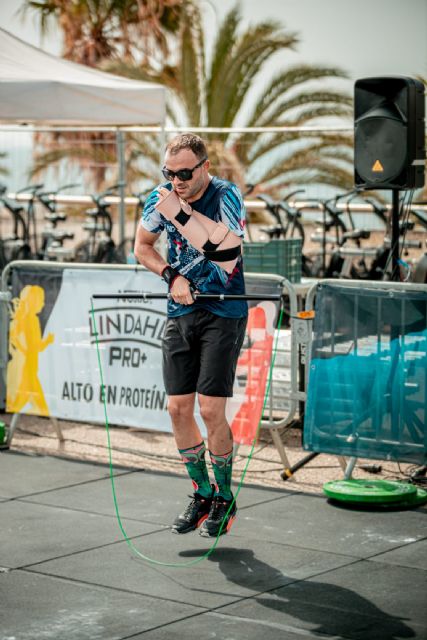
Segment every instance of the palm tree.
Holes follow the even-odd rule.
[[[158,82],[169,88],[168,121],[175,126],[232,128],[237,125],[249,127],[305,127],[329,122],[331,118],[349,117],[352,112],[352,99],[342,91],[327,88],[330,81],[342,81],[347,76],[338,68],[305,65],[287,66],[266,82],[270,65],[275,55],[286,56],[298,43],[296,34],[281,28],[276,21],[264,21],[242,30],[239,7],[232,8],[219,26],[209,64],[200,4],[193,0],[26,0],[25,9],[38,12],[42,28],[46,29],[48,18],[53,17],[64,31],[64,55],[132,78]],[[347,188],[352,182],[352,141],[343,134],[288,130],[256,135],[249,133],[220,133],[208,148],[217,173],[242,185],[247,181],[262,184],[263,189],[279,193],[291,184],[330,184]],[[157,180],[158,142],[151,136],[133,135],[127,147],[129,178],[151,177]],[[73,153],[77,160],[88,150],[87,142],[82,150],[73,145],[40,158],[37,167],[42,168],[48,162]],[[112,139],[104,148],[104,155],[115,157]],[[137,157],[143,155],[146,161],[141,167]]]
[[[3,167],[0,163],[0,175],[6,176],[10,174],[9,169],[4,166]],[[6,160],[8,155],[8,154],[4,152],[0,152],[0,160]]]
[[[18,12],[24,17],[30,13],[36,14],[39,20],[41,34],[45,35],[52,24],[60,27],[63,38],[63,57],[84,64],[94,67],[106,60],[119,59],[132,60],[136,42],[142,47],[143,52],[158,52],[163,56],[169,53],[168,34],[173,33],[177,30],[182,0],[25,0]]]
[[[260,78],[265,78],[274,55],[285,54],[296,47],[297,39],[295,34],[280,28],[276,21],[265,21],[242,30],[240,9],[235,7],[226,15],[217,32],[210,63],[206,62],[206,41],[200,9],[196,3],[186,3],[182,10],[176,50],[173,57],[165,58],[160,69],[145,59],[143,63],[115,62],[108,65],[109,70],[134,78],[158,82],[169,88],[168,116],[172,124],[191,127],[210,127],[233,128],[238,122],[241,127],[304,127],[330,122],[331,118],[349,118],[352,113],[352,98],[345,93],[328,87],[331,81],[344,80],[346,76],[339,68],[304,65],[287,66],[266,82],[260,82]],[[249,133],[232,133],[216,134],[217,140],[210,148],[211,159],[218,162],[216,171],[241,183],[245,174],[247,181],[262,183],[267,190],[279,192],[291,184],[329,184],[346,188],[352,184],[352,140],[344,134],[311,132],[281,131],[256,135]],[[254,93],[254,85],[260,88]]]
[[[156,59],[170,54],[169,40],[178,29],[182,0],[26,0],[19,11],[24,18],[29,12],[37,15],[42,35],[46,34],[52,24],[60,27],[63,38],[63,58],[93,67],[97,67],[109,60],[124,60],[130,64],[135,63],[135,53],[141,64],[155,64]],[[73,160],[89,173],[97,189],[105,180],[109,167],[117,162],[115,133],[69,133],[63,130],[48,134],[37,134],[35,138],[38,147],[31,175],[35,176],[52,165],[58,167],[63,159]],[[134,157],[130,153],[129,162]]]

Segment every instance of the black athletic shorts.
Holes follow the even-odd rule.
[[[163,373],[165,388],[168,395],[182,395],[197,392],[208,396],[229,397],[233,396],[233,386],[237,361],[244,338],[247,318],[227,318],[218,316],[204,309],[198,309],[190,313],[179,317],[168,318],[162,342],[163,360]]]

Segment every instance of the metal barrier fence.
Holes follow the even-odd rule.
[[[8,304],[10,301],[10,293],[4,291],[0,291],[0,408],[5,407],[6,393],[6,383],[5,374],[8,361],[8,331],[9,321]]]
[[[0,152],[7,156],[0,158],[0,174],[3,167],[10,172],[0,180],[8,186],[8,196],[24,202],[31,198],[29,193],[15,193],[28,182],[43,182],[46,190],[54,190],[66,183],[76,183],[74,190],[52,197],[58,204],[65,205],[67,212],[72,214],[74,241],[66,240],[62,254],[69,261],[76,246],[89,238],[82,230],[85,206],[94,206],[90,195],[120,180],[119,197],[106,198],[113,203],[113,238],[116,244],[127,239],[129,245],[134,234],[138,200],[130,194],[146,192],[161,180],[160,168],[163,163],[163,152],[166,140],[185,128],[151,127],[85,127],[16,127],[0,127]],[[309,126],[305,127],[239,128],[195,128],[209,143],[212,172],[221,177],[237,182],[243,193],[247,190],[246,183],[259,184],[262,191],[270,195],[274,192],[274,182],[264,182],[265,170],[274,159],[274,153],[292,153],[302,140],[330,134],[351,137],[354,129],[348,126],[323,127]],[[334,195],[338,189],[310,183],[310,172],[305,172],[306,193],[291,203],[298,207],[305,206],[304,219],[313,226],[319,217],[319,209],[307,199]],[[338,204],[338,208],[348,207],[357,226],[375,230],[382,229],[381,222],[373,215],[368,204],[352,202],[348,204]],[[265,204],[248,193],[244,199],[250,218],[256,218],[257,213],[265,210]],[[8,235],[13,226],[12,217],[0,206],[0,235]],[[47,212],[36,202],[33,228],[40,230],[45,222],[41,216]],[[270,136],[280,136],[280,142],[271,157],[267,154]],[[59,225],[59,231],[68,230],[66,222]],[[258,158],[257,151],[260,147],[267,151]],[[248,239],[257,240],[257,232],[251,238],[248,225]],[[347,264],[351,265],[352,257],[347,256]],[[252,149],[257,160],[252,162]]]
[[[134,185],[134,190],[142,190],[159,180],[165,145],[168,139],[181,132],[188,131],[188,127],[58,127],[36,126],[1,126],[0,131],[0,151],[9,155],[0,159],[0,166],[9,169],[11,191],[23,186],[31,174],[38,180],[42,177],[48,187],[52,188],[59,183],[80,182],[85,193],[93,191],[101,182],[121,180],[127,172],[127,182]],[[190,129],[204,138],[209,145],[213,172],[226,179],[232,178],[243,190],[246,184],[262,182],[265,168],[274,164],[278,152],[293,153],[297,141],[320,139],[320,136],[334,135],[353,136],[353,127],[346,125],[333,126],[271,127],[246,127],[240,128],[196,127]],[[267,142],[276,135],[273,154]],[[258,159],[252,161],[252,154]],[[260,163],[261,145],[263,149]],[[251,154],[252,149],[258,153]]]
[[[352,457],[346,474],[349,478],[357,457],[413,462],[425,464],[427,452],[427,285],[393,282],[364,282],[362,289],[358,281],[325,280],[312,287],[306,298],[306,310],[312,312],[316,299],[313,341],[306,380],[307,391],[306,418],[304,428],[304,449]]]
[[[98,423],[103,421],[103,412],[92,408],[95,403],[100,410],[100,395],[97,383],[85,378],[84,371],[93,366],[94,361],[88,362],[90,346],[94,346],[88,306],[91,294],[107,289],[115,291],[136,292],[143,290],[137,285],[139,276],[143,274],[146,290],[154,290],[161,280],[138,265],[95,265],[20,261],[9,264],[2,273],[2,318],[7,319],[6,303],[11,301],[10,284],[17,280],[27,311],[27,323],[30,311],[35,324],[35,315],[40,314],[33,332],[38,333],[39,344],[34,347],[40,357],[46,348],[56,341],[58,353],[52,361],[45,360],[39,374],[45,395],[54,409],[48,412],[41,401],[30,412],[39,415]],[[287,461],[278,431],[282,427],[291,423],[297,414],[302,396],[298,388],[298,337],[293,333],[298,306],[297,294],[292,284],[278,275],[246,274],[248,290],[254,293],[282,292],[288,301],[291,329],[280,333],[288,339],[288,357],[280,359],[280,351],[273,373],[273,381],[267,406],[267,414],[262,422],[263,427],[269,428],[283,460]],[[164,431],[166,399],[162,386],[160,362],[155,355],[145,384],[141,381],[137,389],[132,388],[126,377],[128,373],[125,369],[114,379],[110,372],[106,385],[109,419],[112,424],[160,428]],[[148,351],[125,341],[123,324],[119,338],[113,349],[109,348],[110,363],[125,362],[126,366],[136,367],[129,373],[135,381],[136,372],[142,357],[147,358]],[[16,365],[8,358],[8,333],[16,331],[18,301],[15,297],[14,318],[0,324],[1,370],[3,383],[16,384]],[[152,307],[137,322],[144,322],[147,334],[139,341],[158,349],[165,311]],[[112,312],[99,315],[97,329],[102,349],[107,348],[111,337],[109,332],[118,327],[119,319]],[[26,407],[17,399],[9,434],[9,444],[20,413]],[[123,323],[137,325],[131,310],[120,318]],[[77,347],[81,350],[80,360],[75,360]],[[78,312],[78,307],[84,307],[83,315]]]
[[[165,142],[185,128],[137,127],[124,127],[119,129],[112,127],[95,128],[73,127],[0,127],[0,155],[0,174],[4,168],[9,173],[3,176],[1,181],[7,184],[11,196],[31,181],[44,183],[45,188],[54,190],[65,183],[78,183],[78,196],[58,198],[58,202],[70,205],[91,203],[87,194],[94,193],[118,181],[127,184],[126,188],[121,186],[117,217],[118,229],[117,239],[121,241],[125,235],[125,212],[127,205],[132,206],[137,202],[126,195],[148,191],[162,179],[160,171],[163,161]],[[221,177],[236,182],[244,194],[248,183],[263,183],[266,166],[274,162],[275,155],[270,156],[266,142],[271,136],[280,135],[284,141],[274,149],[294,153],[295,137],[300,139],[338,133],[350,136],[353,130],[347,126],[325,127],[301,127],[251,128],[196,128],[195,132],[203,136],[209,144],[212,172]],[[266,150],[261,160],[252,162],[250,150],[258,148],[260,142]],[[308,196],[315,196],[331,192],[331,188],[312,185]],[[253,199],[248,201],[249,208],[254,211],[265,206]],[[307,184],[311,180],[307,174]]]
[[[383,432],[385,420],[394,435],[393,446],[403,446],[409,451],[403,458],[413,455],[410,450],[426,449],[425,426],[427,407],[427,355],[426,343],[427,286],[408,283],[382,282],[365,282],[362,289],[359,281],[345,281],[327,280],[293,285],[279,276],[260,274],[245,274],[257,293],[280,285],[290,324],[279,333],[275,364],[265,413],[261,425],[269,430],[282,462],[287,477],[293,474],[280,433],[283,428],[302,420],[304,410],[308,411],[303,433],[317,423],[320,413],[322,424],[329,425],[338,417],[339,426],[337,439],[330,435],[331,444],[326,440],[324,426],[319,429],[316,442],[305,439],[305,450],[335,453],[344,469],[346,456],[350,456],[346,474],[350,473],[357,456],[380,458],[382,442],[378,435]],[[325,357],[326,364],[350,354],[363,357],[361,377],[365,388],[372,376],[370,356],[377,354],[376,366],[390,365],[395,347],[391,345],[396,336],[405,360],[397,378],[404,387],[392,387],[400,400],[387,405],[386,388],[378,382],[375,408],[354,413],[354,381],[340,379],[342,371],[334,371],[330,390],[327,376],[323,374],[315,381],[312,377],[313,355]],[[23,261],[10,264],[3,272],[0,300],[0,330],[1,400],[5,398],[9,322],[7,306],[10,302],[9,281],[22,270],[27,272],[21,284],[28,283],[28,271],[32,274],[30,280],[37,283],[37,273],[52,274],[56,271],[67,271],[74,289],[62,289],[72,293],[70,304],[62,313],[71,314],[79,296],[81,302],[92,291],[89,276],[94,269],[93,265],[61,264]],[[153,276],[139,266],[121,265],[96,265],[95,269],[111,287],[120,280],[125,290],[135,291],[133,277],[141,272]],[[139,389],[138,402],[149,408],[157,407],[164,411],[166,403],[157,379],[151,379],[151,389]],[[93,395],[89,386],[70,384],[61,389],[68,399],[75,399],[74,407],[82,403],[84,420],[90,422],[86,409]],[[315,303],[320,291],[331,290],[330,303],[323,302],[320,309],[316,309],[317,321],[321,321],[321,338],[315,334],[316,341],[312,349]],[[64,362],[74,343],[61,337]],[[146,324],[158,340],[160,324],[148,319]],[[374,439],[360,432],[363,420],[377,435]],[[407,433],[417,434],[421,441],[411,448]],[[12,421],[9,438],[11,438],[19,416],[17,411]],[[397,438],[402,420],[406,421],[404,425],[405,439]],[[390,326],[390,299],[393,305],[395,321]],[[83,417],[71,412],[66,418],[79,420]],[[121,409],[122,425],[127,423],[126,412]],[[109,390],[111,404],[115,392],[112,383]],[[372,447],[372,456],[365,447],[360,448],[360,442]],[[369,323],[366,318],[366,299],[369,300]],[[352,396],[340,397],[343,388]],[[122,357],[124,351],[116,351],[113,357]],[[354,366],[350,364],[349,373],[354,377]],[[55,301],[58,294],[57,290],[50,293]],[[313,405],[316,409],[316,418],[313,423]],[[339,299],[339,292],[345,292],[345,298]],[[359,449],[352,449],[353,443],[359,443]],[[409,380],[405,367],[412,372]],[[104,324],[99,331],[107,332]],[[129,350],[128,359],[133,357]],[[104,318],[111,323],[115,320]]]

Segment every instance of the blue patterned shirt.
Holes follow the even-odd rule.
[[[228,274],[219,266],[208,260],[181,235],[174,225],[158,212],[155,207],[159,194],[159,188],[164,187],[171,188],[171,184],[167,183],[157,186],[146,200],[140,224],[148,231],[157,234],[166,230],[168,245],[168,261],[171,266],[192,282],[200,293],[245,294],[242,257],[240,256],[232,274]],[[234,183],[213,177],[200,199],[191,203],[193,208],[213,220],[222,222],[236,235],[243,237],[245,222],[245,209],[240,192]],[[246,301],[209,301],[197,300],[191,305],[180,305],[169,299],[168,304],[168,316],[174,317],[190,313],[198,308],[204,308],[219,316],[237,318],[244,317],[248,314]]]

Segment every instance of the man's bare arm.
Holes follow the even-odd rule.
[[[160,234],[154,234],[146,230],[139,224],[136,236],[134,248],[134,253],[139,263],[151,271],[161,276],[162,272],[168,264],[154,247],[154,245]],[[192,304],[194,301],[190,289],[188,280],[182,276],[179,276],[174,279],[170,292],[175,302],[182,304]]]
[[[154,246],[160,234],[154,234],[148,231],[139,225],[137,230],[134,248],[134,254],[137,258],[138,262],[154,273],[160,275],[167,265],[167,263]]]

